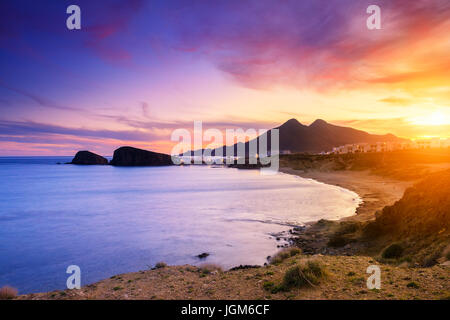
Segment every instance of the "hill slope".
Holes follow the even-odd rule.
[[[386,206],[373,222],[369,223],[365,230],[366,237],[378,239],[384,244],[398,243],[404,250],[402,257],[414,257],[414,260],[425,266],[436,264],[444,256],[449,254],[450,244],[450,170],[432,174],[412,187],[407,189],[401,199],[391,206]]]

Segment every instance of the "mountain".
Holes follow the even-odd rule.
[[[291,119],[275,129],[279,129],[279,150],[284,151],[288,150],[293,153],[305,152],[306,153],[318,153],[324,151],[330,151],[335,147],[341,146],[346,144],[363,143],[390,142],[400,142],[407,141],[391,134],[381,135],[375,135],[359,130],[348,127],[344,127],[331,124],[321,119],[318,119],[308,126],[302,124],[295,119]],[[225,155],[226,148],[233,148],[235,155],[238,145],[243,143],[238,143],[232,146],[222,148],[223,155]],[[267,133],[268,149],[271,145],[270,142],[271,130]],[[248,154],[248,146],[249,142],[245,142],[246,154]],[[219,148],[211,151],[214,156]],[[190,152],[193,156],[194,151]]]
[[[278,127],[280,138],[280,150],[289,150],[292,152],[313,152],[330,151],[335,147],[347,144],[362,143],[391,142],[397,142],[406,141],[391,134],[383,135],[373,135],[363,131],[347,127],[332,125],[321,119],[316,120],[308,126],[302,124],[295,119],[291,119]]]

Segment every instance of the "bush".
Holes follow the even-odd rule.
[[[382,252],[382,257],[386,259],[394,259],[398,258],[402,255],[403,251],[403,249],[401,245],[397,244],[393,244],[388,247]]]
[[[4,300],[13,299],[16,297],[18,292],[17,289],[13,288],[9,286],[5,286],[1,288],[0,289],[0,300]]]
[[[273,264],[278,264],[289,258],[301,253],[301,251],[300,249],[295,247],[290,247],[292,248],[287,248],[283,250],[280,251],[272,257],[271,256],[270,263]]]
[[[306,265],[302,266],[296,266],[291,268],[287,270],[285,274],[282,282],[280,286],[280,290],[284,291],[288,291],[292,288],[296,288],[311,287],[319,284],[321,279],[325,277],[326,274],[322,266],[318,263],[314,261],[308,261]]]
[[[270,281],[267,281],[263,283],[263,288],[266,290],[270,291],[275,287],[275,283]]]
[[[163,268],[167,266],[168,265],[164,262],[160,262],[156,263],[154,268],[157,269]]]

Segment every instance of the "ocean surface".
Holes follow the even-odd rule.
[[[281,173],[273,176],[262,175],[256,170],[243,170],[206,166],[124,168],[108,166],[82,166],[58,164],[70,161],[72,157],[0,157],[0,286],[9,285],[17,288],[20,293],[40,292],[66,288],[66,270],[69,265],[78,265],[81,269],[81,284],[85,285],[117,274],[147,269],[162,260],[168,264],[187,264],[216,263],[228,268],[242,264],[264,264],[267,256],[273,255],[284,242],[276,239],[294,226],[322,218],[336,219],[353,214],[360,201],[358,195],[348,190]],[[204,252],[211,253],[205,260],[199,260],[196,256]]]

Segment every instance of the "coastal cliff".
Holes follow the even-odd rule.
[[[89,151],[79,151],[70,163],[70,164],[85,165],[107,165],[109,161],[105,158],[97,154],[93,153]]]
[[[132,147],[125,146],[119,148],[114,151],[113,159],[111,160],[110,164],[114,166],[164,166],[173,165],[173,163],[170,155],[149,151]]]

